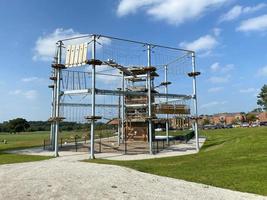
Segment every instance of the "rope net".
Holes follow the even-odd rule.
[[[96,40],[96,59],[102,61],[102,65],[96,65],[96,88],[98,91],[96,94],[96,115],[101,117],[101,122],[106,123],[112,120],[120,117],[121,103],[120,96],[116,92],[122,88],[122,75],[118,69],[107,64],[105,62],[111,61],[128,69],[135,67],[144,67],[148,65],[148,60],[147,45],[145,44],[100,36]],[[151,45],[151,65],[156,68],[157,76],[153,77],[153,85],[155,92],[162,93],[192,95],[192,79],[187,74],[192,71],[192,58],[190,52],[181,50]],[[92,67],[89,65],[80,65],[82,66],[72,67],[62,70],[61,81],[62,91],[81,90],[88,90],[88,94],[74,95],[63,95],[61,99],[61,116],[65,117],[65,121],[83,123],[87,122],[85,117],[91,115],[91,97],[90,90],[92,86]],[[165,97],[158,97],[153,99],[153,113],[159,118],[166,118],[167,113],[169,118],[185,117],[190,115],[191,105],[191,100],[183,98]],[[92,59],[92,38],[87,37],[64,41],[63,60],[66,59],[67,46],[70,45],[84,43],[88,44],[87,51],[87,58]],[[126,90],[132,87],[145,87],[147,82],[143,81],[135,82],[129,81],[125,81],[125,86]],[[104,90],[114,91],[106,94]],[[167,88],[166,92],[166,84],[168,81]],[[134,112],[138,112],[137,108]]]

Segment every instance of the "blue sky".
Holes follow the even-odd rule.
[[[201,114],[210,114],[220,112],[228,112],[249,111],[256,107],[256,96],[267,78],[267,4],[262,0],[256,0],[252,1],[246,0],[239,1],[235,0],[148,0],[93,0],[89,1],[83,0],[72,1],[54,0],[42,0],[38,1],[32,0],[0,0],[0,23],[1,27],[0,36],[1,52],[0,56],[1,60],[0,87],[1,94],[0,103],[0,121],[8,120],[15,117],[23,117],[29,120],[47,120],[50,113],[50,92],[48,88],[51,59],[50,58],[53,53],[53,43],[55,39],[63,38],[67,36],[88,33],[96,33],[178,47],[189,48],[197,52],[197,67],[202,73],[198,80],[199,108]]]

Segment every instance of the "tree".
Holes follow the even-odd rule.
[[[225,124],[226,122],[226,120],[224,116],[221,116],[219,120],[221,124]]]
[[[203,125],[207,125],[210,124],[210,119],[208,118],[204,118],[203,121]]]
[[[258,105],[262,106],[262,107],[266,112],[267,110],[267,85],[263,84],[265,85],[262,87],[260,92],[258,96],[256,97],[258,98],[257,103]]]
[[[255,114],[249,113],[246,115],[246,118],[247,122],[250,122],[248,123],[253,122],[257,120],[257,116]]]
[[[31,125],[27,122],[28,121],[22,118],[15,118],[17,119],[9,120],[8,124],[10,133],[11,132],[15,132],[14,133],[18,132],[22,132],[27,130],[30,126]]]
[[[232,120],[231,123],[234,124],[240,124],[241,123],[240,119],[239,119],[236,118]]]
[[[257,112],[258,113],[263,111],[263,109],[261,108],[256,108],[251,111],[252,112]]]

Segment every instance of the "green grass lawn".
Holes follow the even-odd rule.
[[[169,130],[169,136],[180,136],[188,134],[190,132],[192,131],[190,130],[177,130],[179,131],[175,130]],[[164,136],[166,135],[166,131],[157,131],[159,132],[155,132],[155,134],[161,136],[161,135]]]
[[[4,133],[0,133],[0,151],[7,150],[18,149],[27,148],[31,147],[42,146],[43,144],[44,139],[49,141],[49,132],[47,131],[40,131],[36,132],[25,132],[14,134]],[[60,138],[67,139],[72,138],[76,135],[78,135],[81,139],[83,135],[87,134],[89,134],[84,131],[63,131],[65,132],[60,132],[59,136],[59,140]],[[107,130],[104,130],[100,131],[96,131],[96,136],[94,137],[98,138],[101,134],[101,137],[109,137],[114,136],[113,133],[114,131]],[[7,140],[7,144],[5,144],[1,141],[6,140]]]
[[[47,131],[42,131],[38,132],[26,132],[14,134],[4,133],[0,133],[0,164],[7,164],[25,162],[44,160],[52,157],[45,156],[25,155],[12,154],[6,153],[3,151],[18,149],[28,148],[33,147],[42,146],[43,144],[44,139],[48,140],[49,138],[49,132]],[[82,132],[64,132],[60,134],[60,137],[67,138],[77,134],[77,135],[82,136]],[[1,141],[6,140],[7,140],[7,144],[5,144]]]
[[[48,138],[49,134],[48,132],[37,132],[33,133],[22,133],[18,134],[0,133],[0,164],[6,164],[17,163],[34,161],[38,161],[43,160],[51,158],[47,156],[22,155],[5,153],[4,151],[18,149],[34,147],[42,145],[43,141],[43,139]],[[7,140],[7,144],[5,144],[1,141],[6,140]]]
[[[45,156],[29,155],[24,155],[12,154],[0,152],[0,165],[3,164],[8,164],[17,163],[26,162],[39,161],[48,159],[53,157]]]
[[[51,158],[52,157],[45,156],[23,155],[5,153],[4,151],[19,149],[35,147],[42,146],[44,140],[48,140],[49,138],[49,132],[47,131],[41,131],[37,132],[24,132],[15,134],[5,133],[0,133],[0,164],[6,164],[23,162],[36,161],[47,159]],[[76,135],[77,135],[82,138],[83,135],[88,134],[88,132],[82,131],[65,131],[60,133],[59,138],[67,139],[72,138]],[[113,134],[114,130],[97,130],[96,133],[96,138],[100,137],[108,137],[113,136]],[[3,144],[3,140],[7,140],[7,144]]]
[[[0,133],[0,151],[12,150],[14,149],[36,147],[36,146],[40,146],[43,144],[43,140],[49,138],[49,133],[45,131],[42,131],[38,132],[26,132],[14,134],[4,133]],[[7,140],[7,144],[5,144],[1,141],[6,140]]]
[[[100,160],[88,161],[92,162],[124,166],[148,173],[196,182],[246,192],[255,193],[263,195],[267,195],[267,127],[259,127],[257,128],[245,128],[225,129],[201,131],[201,135],[206,136],[207,140],[201,150],[199,154],[175,157],[162,158],[146,160],[132,161],[118,161]]]

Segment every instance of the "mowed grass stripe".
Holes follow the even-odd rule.
[[[42,146],[43,144],[44,139],[47,140],[49,139],[49,131],[41,131],[37,132],[24,132],[15,134],[5,133],[0,133],[0,164],[7,164],[24,162],[37,161],[51,158],[52,157],[44,156],[25,155],[11,154],[7,153],[4,151],[12,150],[28,148]],[[83,135],[88,135],[89,131],[62,131],[64,132],[60,132],[59,137],[64,139],[73,137],[77,134],[81,139]],[[100,137],[109,137],[114,136],[113,134],[114,130],[97,130],[96,133],[96,138]],[[5,144],[1,141],[6,140],[7,140],[7,144]]]
[[[90,162],[119,165],[124,166],[148,173],[196,182],[245,192],[255,193],[263,195],[267,195],[267,127],[259,127],[257,128],[245,128],[225,129],[201,131],[201,135],[207,137],[207,139],[199,154],[190,155],[175,157],[161,158],[148,160],[130,161],[125,161],[95,160]]]
[[[46,156],[24,155],[4,153],[6,152],[5,151],[11,150],[28,148],[42,146],[43,144],[44,139],[48,140],[49,138],[49,132],[47,131],[40,131],[38,132],[26,132],[14,134],[4,133],[0,133],[0,164],[6,164],[17,163],[34,161],[38,161],[48,159],[52,157]],[[61,134],[60,132],[60,137],[67,138],[71,136],[77,135],[82,136],[84,132],[62,132]],[[5,144],[1,141],[6,140],[7,140],[7,144]]]

